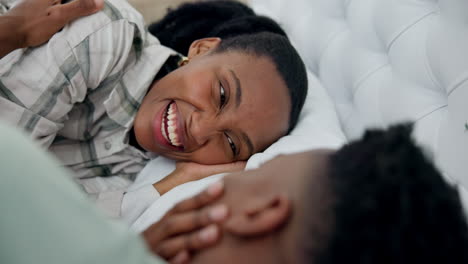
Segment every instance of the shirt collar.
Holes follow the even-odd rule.
[[[145,48],[137,61],[125,72],[108,97],[104,102],[105,109],[110,118],[122,126],[128,129],[132,127],[134,119],[143,100],[155,79],[155,73],[157,73],[156,77],[160,75],[162,69],[167,75],[169,67],[165,63],[172,64],[174,59],[169,59],[177,55],[174,51],[159,44],[157,46]]]

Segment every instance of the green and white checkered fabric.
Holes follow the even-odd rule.
[[[31,49],[16,50],[0,60],[0,118],[25,130],[42,145],[50,150],[66,165],[73,169],[79,178],[118,175],[131,179],[140,171],[150,156],[128,145],[128,133],[141,102],[156,75],[169,56],[176,52],[159,44],[158,40],[147,33],[141,15],[125,1],[113,0],[106,2],[104,9],[98,13],[75,21],[53,36],[47,44]]]

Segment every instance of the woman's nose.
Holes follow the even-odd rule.
[[[218,129],[219,125],[219,120],[216,120],[215,115],[211,115],[208,113],[198,112],[194,112],[192,118],[190,125],[189,130],[191,137],[195,142],[194,143],[198,146],[204,145],[208,141],[220,133],[220,129]]]

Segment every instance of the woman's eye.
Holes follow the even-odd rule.
[[[234,156],[236,156],[237,152],[237,148],[235,144],[231,138],[226,134],[226,137],[230,146]]]
[[[221,83],[220,86],[220,108],[221,108],[225,105],[226,99],[225,90],[223,86],[222,85]]]

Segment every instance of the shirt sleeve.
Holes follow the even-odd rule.
[[[121,209],[121,219],[129,225],[136,221],[137,218],[144,213],[146,209],[150,207],[154,202],[160,198],[159,192],[155,189],[153,185],[149,184],[143,186],[137,190],[129,191],[124,194]]]
[[[0,15],[1,15],[5,14],[8,10],[9,9],[7,5],[4,0],[0,0]]]
[[[43,146],[47,148],[52,142],[57,132],[63,127],[62,123],[71,107],[72,95],[79,95],[86,91],[79,91],[80,87],[74,87],[63,71],[73,70],[68,67],[70,60],[60,64],[51,56],[49,56],[51,51],[47,44],[36,49],[22,49],[12,52],[0,60],[0,112],[8,114],[1,115],[1,119],[13,125],[21,128],[27,132]],[[63,48],[63,52],[71,54],[71,48]]]
[[[0,59],[0,112],[9,113],[0,117],[7,122],[23,129],[44,147],[49,148],[59,131],[72,138],[78,133],[77,124],[70,126],[74,118],[69,115],[75,105],[84,101],[94,89],[106,84],[120,76],[126,67],[132,64],[134,60],[134,34],[140,34],[135,24],[124,19],[110,20],[103,11],[87,19],[81,19],[67,26],[60,32],[54,35],[49,42],[36,48],[22,49],[15,51]]]
[[[129,224],[133,223],[144,211],[160,197],[160,195],[156,189],[150,184],[144,185],[137,189],[129,191],[126,190],[131,183],[130,181],[118,176],[113,176],[111,177],[97,177],[79,180],[79,183],[87,194],[95,203],[98,208],[111,218],[120,219]]]

